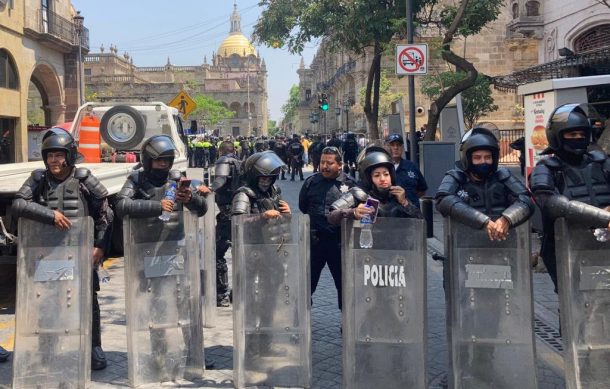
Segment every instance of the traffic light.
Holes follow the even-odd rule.
[[[322,93],[318,101],[319,103],[319,108],[323,111],[327,111],[329,108],[328,97],[326,93]]]

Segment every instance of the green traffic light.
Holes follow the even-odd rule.
[[[321,109],[324,111],[326,111],[330,108],[329,107],[328,103],[324,103],[321,105]]]

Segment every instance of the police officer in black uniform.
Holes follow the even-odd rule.
[[[231,247],[231,206],[233,196],[236,190],[242,186],[242,182],[240,176],[240,171],[242,162],[235,153],[234,145],[230,142],[225,141],[221,143],[219,150],[221,155],[215,165],[215,178],[210,188],[203,186],[198,188],[201,193],[205,195],[211,191],[215,191],[215,201],[219,209],[219,212],[216,218],[217,222],[216,227],[216,273],[217,305],[221,307],[228,307],[230,301],[229,297],[230,293],[229,289],[228,270],[225,254],[227,250]]]
[[[322,141],[319,135],[314,138],[314,142],[310,145],[309,150],[309,157],[313,167],[313,172],[315,173],[320,171],[320,166],[322,151],[326,146]]]
[[[310,217],[310,239],[311,295],[315,292],[323,268],[327,263],[338,293],[338,305],[340,310],[342,306],[341,238],[341,230],[340,226],[330,224],[327,219],[332,204],[357,184],[349,176],[342,172],[342,156],[339,150],[333,147],[327,147],[322,150],[320,165],[320,172],[309,177],[305,181],[300,191],[299,198],[299,210]]]
[[[272,151],[274,151],[286,165],[289,165],[288,153],[287,152],[287,147],[284,139],[280,137],[276,140],[274,148]],[[282,169],[281,174],[281,180],[285,180],[285,170]]]
[[[243,169],[246,184],[238,189],[233,197],[231,215],[254,214],[261,214],[267,218],[278,218],[281,213],[290,214],[290,207],[281,197],[281,190],[275,183],[281,171],[285,166],[282,160],[273,151],[265,151],[251,155],[245,162]]]
[[[348,133],[345,140],[342,145],[342,149],[344,154],[345,163],[344,166],[344,170],[346,173],[350,173],[350,168],[355,168],[356,160],[359,151],[358,148],[358,144],[354,133]]]
[[[342,141],[341,140],[337,138],[335,133],[332,133],[331,138],[326,144],[327,146],[334,147],[341,149],[342,145]]]
[[[534,210],[534,204],[526,187],[505,168],[498,168],[499,158],[499,148],[497,140],[491,131],[483,128],[475,128],[465,135],[460,147],[461,158],[458,167],[447,172],[440,185],[435,198],[437,210],[445,217],[449,217],[474,229],[486,228],[490,240],[504,240],[508,234],[509,229],[517,226],[529,219]]]
[[[552,114],[546,128],[546,135],[549,145],[543,154],[553,154],[553,156],[540,160],[532,172],[530,184],[535,199],[542,212],[544,229],[541,255],[557,291],[557,273],[555,251],[554,220],[560,217],[564,217],[573,222],[585,222],[592,227],[610,227],[610,181],[610,159],[603,151],[587,151],[591,141],[592,129],[591,119],[599,117],[595,109],[587,105],[567,104],[558,107]]]
[[[17,193],[13,207],[14,215],[53,225],[62,230],[69,229],[71,225],[70,218],[92,216],[95,228],[93,259],[94,267],[92,279],[92,353],[91,369],[96,370],[105,369],[107,362],[101,346],[101,326],[100,311],[97,294],[100,288],[97,267],[102,263],[108,242],[113,215],[107,200],[108,192],[98,179],[86,168],[78,168],[74,165],[81,161],[74,138],[67,132],[58,128],[52,128],[44,135],[41,150],[46,169],[35,170]]]
[[[300,141],[298,134],[294,134],[292,140],[287,147],[287,151],[290,162],[291,170],[291,181],[294,181],[295,175],[297,172],[302,182],[304,179],[302,168],[303,168],[303,156],[305,151],[303,146]]]

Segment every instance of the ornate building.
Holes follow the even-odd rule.
[[[39,133],[32,128],[28,129],[28,124],[37,124],[41,126],[50,126],[59,124],[72,119],[79,105],[79,80],[78,76],[79,52],[86,53],[89,45],[88,30],[82,26],[83,18],[77,14],[70,1],[47,0],[0,1],[0,163],[29,161],[27,159],[39,159],[38,137]],[[28,123],[28,114],[37,110],[36,122]]]
[[[330,53],[323,41],[308,69],[303,62],[298,72],[300,77],[301,99],[298,128],[302,128],[304,132],[324,133],[324,114],[318,111],[317,93],[328,93],[331,108],[326,114],[326,128],[329,133],[336,130],[346,131],[366,132],[367,124],[362,107],[360,95],[365,86],[372,57],[370,51],[360,56],[350,52]],[[482,73],[492,77],[506,74],[529,67],[538,63],[538,51],[539,37],[511,34],[506,26],[513,21],[511,7],[507,6],[495,21],[491,23],[478,35],[454,40],[452,47],[453,51],[465,56]],[[523,113],[519,110],[520,98],[512,91],[501,91],[493,90],[493,96],[500,109],[481,120],[493,122],[503,129],[523,129]],[[383,56],[382,61],[382,68],[392,84],[391,92],[402,94],[403,108],[407,118],[409,114],[407,94],[407,77],[395,77],[394,56]],[[427,122],[428,111],[431,101],[421,93],[421,76],[416,76],[416,124],[418,128]],[[438,31],[418,31],[418,42],[428,42],[432,48],[439,38]],[[448,64],[439,58],[433,58],[428,65],[428,74],[449,70]],[[310,123],[310,113],[320,113],[320,120],[316,123]],[[379,129],[383,131],[385,126],[383,122]]]
[[[136,67],[128,53],[119,56],[118,48],[111,45],[109,53],[102,47],[99,52],[87,55],[85,59],[85,80],[88,96],[100,99],[113,100],[140,99],[168,102],[181,90],[185,90],[192,97],[199,95],[207,95],[222,102],[225,107],[235,112],[234,118],[227,120],[211,130],[218,129],[221,135],[258,135],[267,134],[268,111],[267,106],[267,72],[265,62],[258,54],[248,39],[241,31],[241,18],[236,3],[230,19],[230,33],[211,57],[211,63],[205,56],[202,65],[188,66],[173,66],[169,57],[165,66],[153,67]],[[199,117],[192,117],[188,119],[204,119]]]

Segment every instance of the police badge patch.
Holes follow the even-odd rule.
[[[416,178],[416,175],[414,171],[408,171],[407,173],[408,177],[412,179]]]
[[[349,190],[349,188],[346,184],[342,184],[339,188],[340,192],[343,193],[347,193]]]

